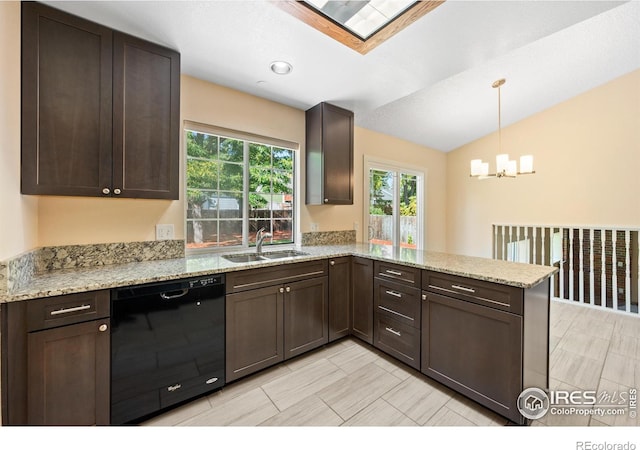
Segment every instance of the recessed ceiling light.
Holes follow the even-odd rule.
[[[275,61],[271,63],[270,67],[273,72],[280,75],[284,75],[289,74],[292,70],[293,69],[291,64],[285,61]]]

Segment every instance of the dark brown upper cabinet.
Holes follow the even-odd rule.
[[[331,204],[336,205],[353,205],[353,167],[354,115],[351,111],[323,102],[306,111],[306,204],[311,205]]]
[[[122,33],[38,3],[22,3],[22,157],[21,190],[23,194],[179,199],[179,122],[180,54],[172,50]]]

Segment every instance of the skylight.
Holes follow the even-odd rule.
[[[319,12],[361,39],[365,40],[390,23],[418,2],[409,0],[379,0],[357,1],[313,0],[307,0],[303,2]]]
[[[342,1],[332,0],[307,0],[303,1],[291,0],[274,0],[270,3],[281,9],[335,40],[364,55],[401,31],[446,1],[444,0],[425,0],[421,1],[399,0]]]

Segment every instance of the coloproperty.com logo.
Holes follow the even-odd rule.
[[[518,397],[517,406],[520,412],[525,418],[533,420],[541,418],[547,414],[558,415],[579,415],[604,416],[614,416],[627,415],[633,419],[637,417],[637,388],[631,388],[627,390],[613,391],[578,390],[574,391],[560,390],[550,390],[548,393],[538,387],[532,387],[524,390]]]

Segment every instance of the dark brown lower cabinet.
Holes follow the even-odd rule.
[[[283,336],[283,311],[284,299],[282,286],[271,286],[264,288],[226,295],[226,381],[229,382],[277,363],[283,361],[284,357]]]
[[[379,349],[414,368],[419,370],[421,361],[420,354],[420,344],[421,334],[419,328],[415,328],[384,314],[375,313],[374,336],[374,346]]]
[[[230,382],[327,343],[328,339],[328,284],[326,275],[315,278],[240,292],[226,295],[226,381]]]
[[[2,304],[2,425],[108,425],[110,420],[110,296],[108,290],[103,290]]]
[[[110,348],[109,319],[104,319],[30,333],[28,337],[28,424],[33,425],[108,425],[110,420],[109,414],[110,394]]]
[[[373,344],[373,261],[369,259],[358,257],[352,257],[352,308],[351,312],[352,328],[352,335],[353,335],[370,344]]]
[[[425,292],[423,297],[422,314],[422,353],[421,372],[518,423],[523,420],[517,409],[517,398],[522,389],[523,365],[523,325],[522,316],[446,296]]]
[[[287,359],[328,343],[328,287],[327,276],[287,284],[284,288],[284,356]]]
[[[351,328],[351,257],[332,258],[329,262],[329,342],[330,342],[349,335]]]

